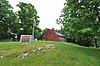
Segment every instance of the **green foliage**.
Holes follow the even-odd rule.
[[[31,43],[33,44],[28,44],[26,45],[20,44],[17,42],[11,42],[7,43],[9,42],[5,43],[5,42],[0,43],[0,57],[1,56],[3,55],[5,57],[2,59],[0,59],[0,66],[21,66],[19,65],[24,66],[98,66],[100,65],[99,61],[100,63],[100,49],[92,48],[83,47],[72,43],[58,42],[49,42],[43,41],[40,41],[36,42]],[[43,48],[43,51],[39,53],[32,53],[27,57],[23,59],[21,58],[16,57],[20,54],[24,52],[28,52],[32,51],[33,48],[38,48],[41,47]],[[56,47],[51,49],[46,49],[46,45],[48,44],[52,44]],[[3,50],[4,52],[5,53],[1,53]]]
[[[80,32],[84,33],[88,33],[92,32],[92,29],[90,28],[85,28],[80,31]]]
[[[84,40],[84,38],[87,42],[87,40],[92,41],[94,41],[96,35],[97,36],[99,37],[100,20],[100,1],[98,0],[87,0],[89,1],[85,0],[66,0],[66,3],[64,4],[65,6],[62,11],[62,13],[60,17],[57,21],[58,24],[62,24],[63,26],[63,30],[61,31],[65,30],[65,32],[64,32],[68,37],[73,38],[78,38],[76,39],[74,40],[80,40],[78,39]]]
[[[17,24],[16,26],[17,23],[16,20],[16,16],[12,10],[13,9],[7,0],[0,0],[0,39],[8,38],[8,35],[10,35],[10,33],[15,33],[16,31]]]
[[[34,6],[31,3],[23,3],[23,2],[19,2],[19,4],[16,5],[21,9],[17,12],[18,18],[19,19],[19,23],[20,23],[20,29],[22,29],[22,30],[20,30],[20,32],[21,34],[32,34],[32,30],[33,30],[34,19],[36,21],[36,26],[38,26],[39,22],[38,18],[39,18],[39,16],[37,16],[37,12]],[[35,30],[36,31],[36,30]],[[35,33],[36,33],[36,32]]]
[[[41,39],[42,31],[39,27],[35,26],[34,29],[35,30],[34,37],[38,39],[39,41]]]
[[[43,31],[44,34],[47,30],[47,29],[46,27]]]
[[[35,33],[35,37],[38,38],[41,34],[41,30],[38,26],[39,22],[40,22],[38,18],[40,17],[38,15],[37,17],[37,12],[34,6],[30,3],[26,4],[28,3],[18,2],[20,3],[16,5],[18,6],[20,10],[15,13],[13,12],[13,8],[12,7],[7,0],[0,0],[0,41],[1,39],[5,39],[10,38],[8,39],[13,38],[14,38],[15,35],[18,35],[18,37],[22,34],[27,34],[31,35],[33,30],[33,25],[34,25]],[[36,20],[36,24],[35,26],[34,23]]]

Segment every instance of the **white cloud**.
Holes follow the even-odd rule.
[[[37,11],[39,16],[40,16],[40,22],[39,27],[42,29],[48,28],[52,29],[50,28],[60,29],[60,27],[57,23],[56,25],[56,19],[61,15],[61,11],[64,6],[63,5],[65,1],[66,0],[8,0],[13,7],[14,7],[14,11],[17,11],[18,9],[16,6],[17,3],[18,5],[19,1],[21,2],[32,3],[35,7]]]

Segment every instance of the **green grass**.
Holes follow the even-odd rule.
[[[0,57],[0,66],[100,66],[100,49],[99,49],[84,47],[77,45],[73,44],[73,43],[57,42],[50,42],[42,41],[39,41],[35,42],[31,43],[33,44],[28,44],[24,45],[17,42],[1,42],[0,45],[0,56],[4,56],[4,57],[2,60]],[[37,47],[42,47],[43,49],[43,51],[39,53],[32,53],[27,57],[23,59],[22,58],[18,58],[17,56],[22,53],[25,52],[32,52],[30,51],[34,48],[39,48]],[[47,44],[54,44],[55,46],[56,47],[48,50],[47,51],[46,47]]]

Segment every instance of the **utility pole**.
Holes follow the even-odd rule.
[[[34,28],[36,25],[36,20],[34,18],[33,27],[32,31],[33,41],[35,39],[34,35],[35,33],[35,29]]]
[[[33,26],[32,31],[33,41],[34,39],[34,23],[33,21]]]

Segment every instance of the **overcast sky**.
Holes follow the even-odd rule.
[[[50,28],[51,30],[51,28],[60,29],[60,27],[57,23],[56,25],[56,20],[61,14],[61,10],[63,9],[64,5],[63,5],[65,2],[65,0],[13,0],[8,0],[11,5],[13,6],[15,12],[16,11],[19,9],[16,7],[16,4],[20,3],[18,2],[21,1],[19,2],[32,3],[34,5],[38,13],[39,18],[40,16],[40,21],[39,26],[42,30],[46,28]]]

